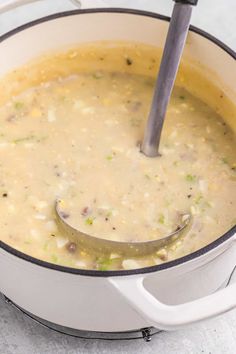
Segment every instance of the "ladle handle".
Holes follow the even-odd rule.
[[[177,1],[174,7],[170,23],[159,72],[154,92],[151,108],[148,119],[142,144],[141,150],[147,157],[155,157],[159,155],[159,147],[163,125],[168,105],[174,84],[182,54],[185,44],[191,19],[192,9],[192,4],[190,4],[191,0],[187,1]]]
[[[198,1],[199,0],[173,0],[177,3],[185,4],[192,5],[197,5]]]

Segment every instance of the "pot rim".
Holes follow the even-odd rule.
[[[47,262],[33,257],[15,249],[2,241],[0,241],[0,248],[14,256],[31,263],[48,269],[73,274],[84,276],[103,277],[135,275],[155,272],[171,268],[193,260],[211,251],[231,238],[236,232],[236,225],[235,225],[223,235],[204,247],[194,252],[180,258],[158,265],[130,270],[120,270],[102,271],[96,270],[78,269],[59,265]],[[94,9],[75,10],[62,12],[43,17],[29,22],[14,29],[0,36],[0,43],[20,32],[39,24],[59,18],[77,15],[103,13],[115,13],[149,17],[166,22],[170,22],[170,17],[155,13],[142,10],[118,8],[92,8]],[[228,54],[236,61],[236,52],[212,35],[196,27],[191,25],[189,30],[205,38],[216,45]]]

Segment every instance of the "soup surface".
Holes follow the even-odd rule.
[[[236,180],[235,169],[236,143],[234,134],[220,116],[203,102],[190,94],[182,87],[175,87],[168,110],[160,147],[161,156],[154,159],[145,157],[139,150],[150,105],[154,86],[154,78],[144,75],[117,71],[95,70],[82,72],[45,82],[28,89],[4,103],[0,108],[0,144],[1,188],[0,202],[1,214],[0,224],[2,241],[27,254],[51,262],[72,267],[103,270],[116,269],[129,269],[155,265],[190,253],[213,241],[234,225],[236,200],[235,185]],[[192,213],[191,227],[183,237],[174,243],[146,257],[126,258],[119,254],[96,254],[85,249],[62,232],[56,223],[54,206],[56,198],[63,198],[67,222],[84,232],[103,238],[126,241],[136,241],[160,238],[175,230],[184,214]],[[132,66],[132,59],[126,58],[126,66]]]

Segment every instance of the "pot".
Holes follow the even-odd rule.
[[[0,291],[23,309],[40,318],[62,326],[86,331],[117,332],[130,331],[152,326],[160,329],[171,330],[220,314],[236,307],[236,283],[221,290],[217,290],[222,286],[236,264],[236,226],[232,229],[207,246],[185,257],[153,267],[127,271],[101,271],[73,269],[44,262],[22,253],[0,242]],[[0,77],[8,72],[45,52],[84,42],[99,40],[128,40],[139,41],[159,47],[163,47],[168,27],[169,18],[159,15],[142,11],[118,9],[94,9],[65,12],[32,22],[0,37]],[[222,43],[208,34],[192,26],[185,50],[185,56],[193,59],[224,83],[222,90],[229,96],[235,95],[236,69],[236,54]]]

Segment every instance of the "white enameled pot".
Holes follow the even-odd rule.
[[[0,291],[22,308],[38,317],[62,326],[83,330],[109,332],[128,331],[153,326],[160,329],[170,330],[226,312],[236,306],[236,284],[219,290],[234,268],[236,261],[236,226],[224,235],[206,247],[183,258],[157,266],[131,271],[110,271],[106,272],[79,270],[53,265],[30,257],[15,250],[0,241]],[[0,76],[47,51],[75,45],[84,42],[99,40],[132,40],[163,47],[168,25],[168,18],[154,14],[120,9],[95,9],[93,10],[78,10],[55,15],[28,24],[5,35],[0,38]],[[224,84],[233,97],[236,89],[236,68],[235,53],[218,41],[202,31],[192,28],[187,42],[185,55],[196,60],[203,66],[210,69]],[[8,0],[8,8],[14,3]],[[16,1],[17,4],[31,1]],[[0,11],[4,10],[1,4]]]

